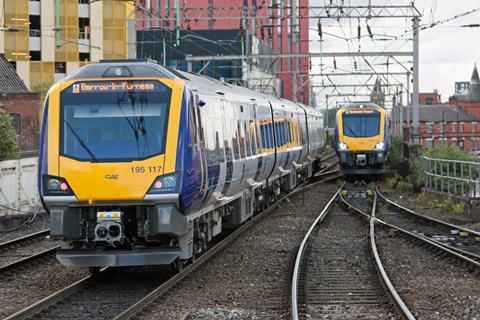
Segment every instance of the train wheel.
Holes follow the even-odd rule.
[[[101,267],[89,267],[89,270],[90,274],[98,274],[100,271]]]
[[[184,261],[180,259],[176,259],[171,265],[172,271],[175,273],[180,273],[183,269],[184,265]]]

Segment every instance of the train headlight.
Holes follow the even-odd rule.
[[[379,150],[383,150],[385,146],[385,143],[384,142],[380,142],[375,145],[375,149]]]
[[[74,195],[73,191],[72,190],[67,182],[64,178],[54,176],[44,175],[43,178],[43,189],[44,195],[49,196],[69,196]]]
[[[176,173],[174,174],[173,174],[162,176],[157,177],[151,186],[148,192],[150,194],[169,193],[173,193],[178,191],[178,178]]]
[[[348,147],[346,143],[340,142],[338,145],[339,150],[348,150]]]

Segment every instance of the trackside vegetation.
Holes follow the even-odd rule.
[[[9,158],[14,158],[18,156],[19,148],[17,142],[16,135],[15,131],[12,126],[10,117],[0,105],[0,161]]]

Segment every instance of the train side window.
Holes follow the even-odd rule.
[[[280,146],[284,146],[285,144],[285,125],[284,127],[285,121],[281,121],[283,122],[280,122],[278,128],[279,134],[278,134],[280,138]]]
[[[193,144],[197,144],[199,142],[198,139],[198,126],[194,101],[193,95],[191,93],[190,96],[189,102],[190,124],[190,130],[192,142]]]
[[[244,158],[245,156],[245,141],[244,132],[242,132],[242,126],[240,125],[240,121],[242,120],[238,120],[237,123],[237,129],[239,141],[240,151],[240,158]]]
[[[278,148],[279,144],[278,127],[277,123],[274,123],[272,126],[272,131],[274,131],[274,136],[275,140],[273,141],[276,147],[277,146]]]
[[[289,122],[287,119],[285,122],[285,142],[286,144],[290,144],[291,143],[290,138],[290,134],[289,134],[290,129]]]
[[[277,146],[279,147],[283,145],[283,137],[282,122],[278,122],[275,124],[277,139]]]
[[[225,159],[224,160],[224,155],[223,150],[220,143],[219,135],[218,131],[215,131],[215,147],[216,159],[216,163],[223,163]]]
[[[245,131],[246,149],[246,155],[251,157],[252,153],[251,136],[247,125],[247,121],[243,121]]]
[[[231,119],[232,145],[234,157],[235,159],[239,159],[240,157],[239,138],[239,133],[236,126],[235,125],[235,120]]]
[[[258,149],[257,142],[257,138],[254,121],[250,120],[249,123],[249,131],[252,147],[252,153],[253,155],[257,155]]]
[[[232,149],[229,144],[227,139],[225,139],[224,142],[224,146],[226,158],[226,161],[229,162],[233,160]]]
[[[264,147],[267,148],[271,148],[270,131],[269,125],[268,123],[264,125],[265,137],[265,143]]]

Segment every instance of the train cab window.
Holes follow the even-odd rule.
[[[74,84],[62,92],[60,98],[60,154],[80,161],[101,162],[110,162],[140,160],[164,153],[167,130],[168,114],[171,95],[171,89],[157,81],[135,81],[127,84],[133,88],[149,87],[150,91],[131,89],[114,90],[112,83],[102,82]]]
[[[343,113],[342,117],[343,123],[343,134],[347,136],[356,138],[363,137],[370,137],[378,135],[380,130],[380,112],[373,110],[370,112],[362,112],[360,113],[348,112]]]

